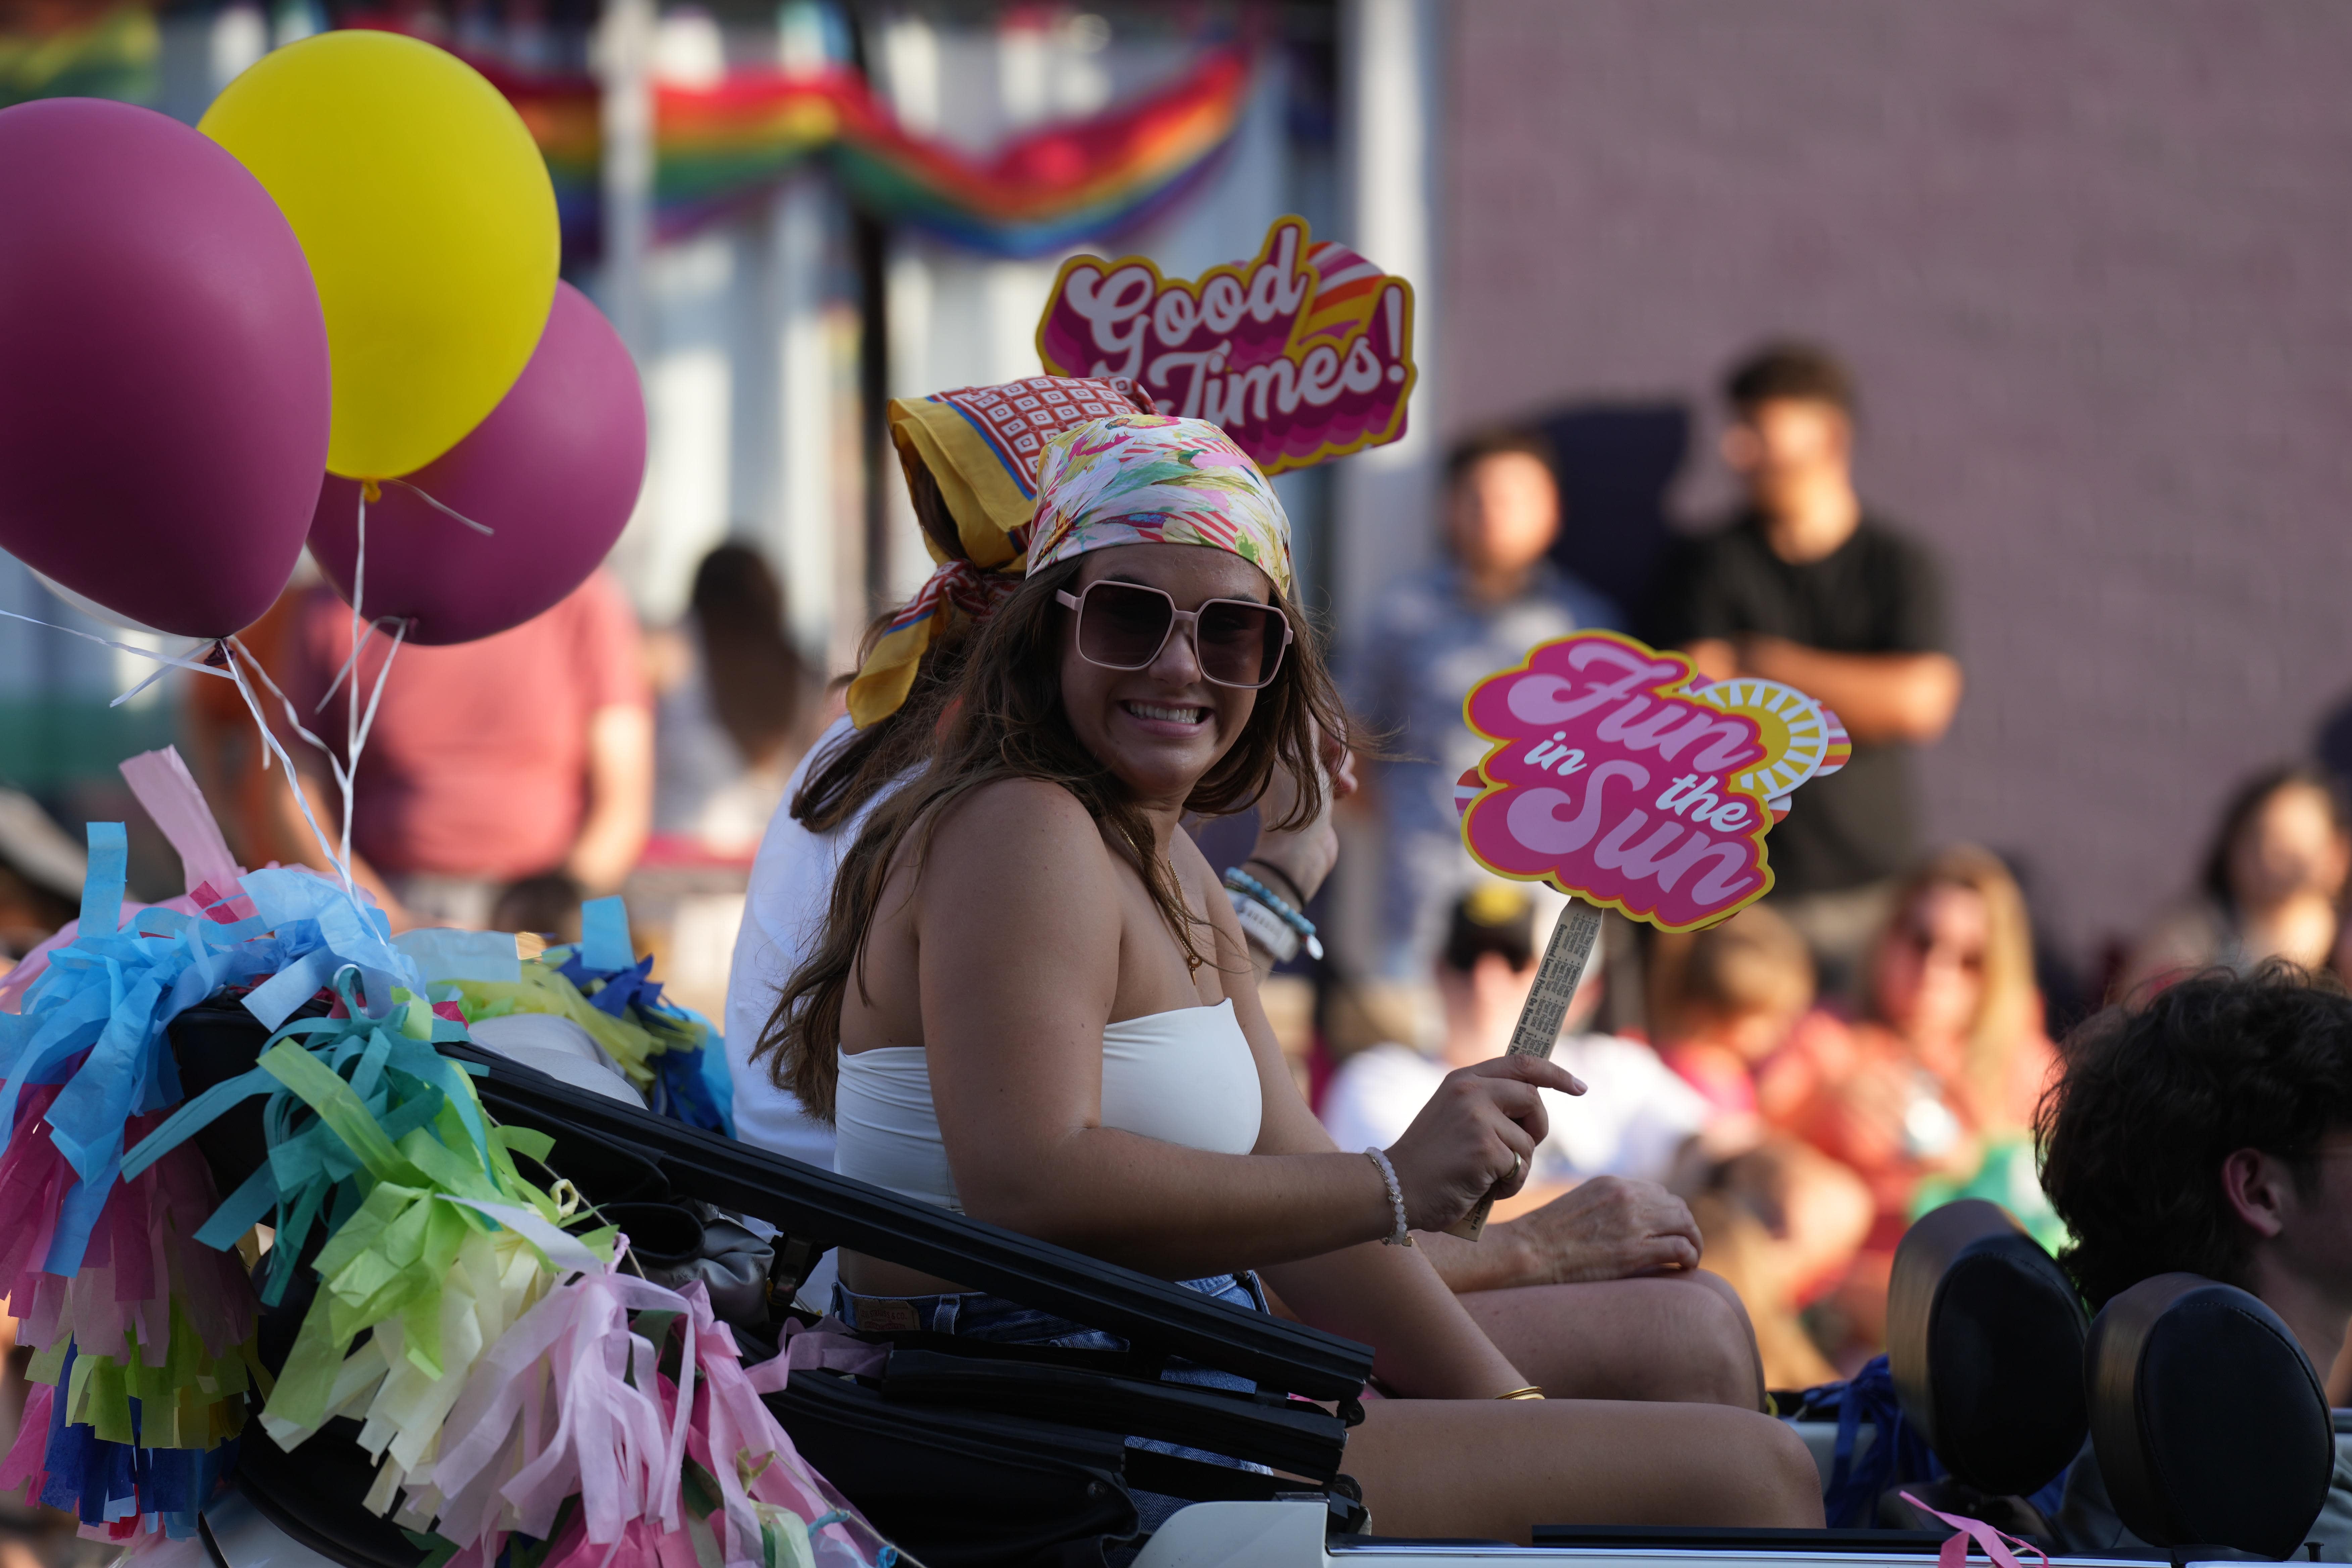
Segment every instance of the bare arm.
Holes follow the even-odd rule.
[[[1171,1279],[1315,1257],[1387,1235],[1391,1222],[1383,1183],[1369,1160],[1331,1152],[1328,1142],[1267,1144],[1250,1155],[1209,1153],[1101,1126],[1102,1026],[1118,1014],[1125,871],[1081,806],[1057,786],[1017,781],[977,790],[942,820],[925,857],[912,925],[923,1046],[956,1189],[972,1215]],[[1529,1151],[1544,1127],[1535,1084],[1566,1084],[1568,1075],[1548,1063],[1520,1062],[1466,1070],[1410,1129],[1394,1153],[1414,1224],[1450,1224]],[[1208,897],[1204,861],[1180,836],[1175,852],[1190,858],[1187,881],[1216,925],[1220,963],[1233,977],[1269,1107],[1297,1099],[1245,975],[1231,912]]]
[[[1846,654],[1827,652],[1778,637],[1751,636],[1734,642],[1704,638],[1686,648],[1700,674],[1715,680],[1743,675],[1783,682],[1809,694],[1834,710],[1855,741],[1932,743],[1948,730],[1963,690],[1963,675],[1957,660],[1942,653]]]
[[[1415,1397],[1489,1399],[1530,1383],[1477,1327],[1419,1246],[1402,1249],[1374,1241],[1272,1267],[1263,1271],[1287,1305],[1314,1326],[1374,1345],[1376,1373],[1390,1389]],[[1300,1095],[1263,1015],[1253,982],[1234,976],[1226,987],[1258,1062],[1263,1115],[1256,1156],[1332,1158],[1336,1147]],[[1242,949],[1241,930],[1227,908],[1213,910],[1220,960],[1230,973]],[[1372,1163],[1359,1154],[1336,1156],[1343,1163],[1352,1161],[1372,1172]],[[1410,1163],[1400,1167],[1400,1184],[1412,1182]]]
[[[638,860],[650,829],[653,789],[653,728],[651,713],[640,705],[623,703],[598,708],[590,715],[588,737],[588,806],[564,868],[592,895],[608,893],[620,887]]]
[[[1335,865],[1339,852],[1338,834],[1333,825],[1333,807],[1360,791],[1353,753],[1342,739],[1325,736],[1318,764],[1324,772],[1323,809],[1312,822],[1286,832],[1263,827],[1248,858],[1262,865],[1252,873],[1264,877],[1263,868],[1270,866],[1276,874],[1270,884],[1278,896],[1312,900]],[[1289,776],[1279,770],[1257,808],[1262,823],[1284,821],[1295,806],[1297,791]],[[1270,977],[1277,960],[1253,941],[1247,947],[1255,980],[1262,984]]]
[[[1560,1283],[1585,1283],[1696,1268],[1701,1250],[1700,1234],[1685,1203],[1655,1184],[1603,1174],[1588,1179],[1537,1208],[1501,1224],[1491,1224],[1476,1244],[1438,1232],[1416,1238],[1442,1279],[1456,1293]]]

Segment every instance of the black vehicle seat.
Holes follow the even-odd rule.
[[[2090,1434],[2109,1499],[2126,1528],[2158,1547],[2226,1547],[2279,1560],[2299,1550],[2326,1500],[2336,1460],[2333,1424],[2321,1381],[2291,1331],[2269,1307],[2246,1291],[2192,1274],[2172,1272],[2145,1280],[2110,1300],[2092,1327],[2087,1352]]]
[[[1914,1223],[1897,1249],[1890,1285],[1886,1333],[1890,1369],[1903,1411],[1954,1478],[1989,1497],[2030,1495],[2060,1475],[2080,1451],[2089,1425],[2083,1387],[2087,1315],[2071,1281],[2052,1258],[2005,1211],[1989,1202],[1969,1198],[1946,1205]]]

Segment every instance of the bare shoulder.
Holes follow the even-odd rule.
[[[1005,895],[1031,887],[1058,887],[1072,898],[1113,889],[1113,866],[1097,824],[1082,803],[1060,784],[1034,779],[1006,779],[978,786],[940,808],[925,858],[924,877],[959,885],[978,879]]]
[[[1205,917],[1218,935],[1221,948],[1229,948],[1246,967],[1247,956],[1241,926],[1223,889],[1221,872],[1213,867],[1189,833],[1180,832],[1174,835],[1171,849],[1171,865],[1191,905]],[[1230,955],[1220,952],[1221,963]]]
[[[1003,846],[1018,843],[1032,851],[1058,843],[1099,844],[1100,835],[1090,812],[1068,789],[1049,781],[1011,777],[974,787],[940,808],[934,841],[941,845]]]
[[[1221,885],[1221,875],[1211,864],[1191,833],[1179,831],[1171,837],[1170,859],[1180,882],[1198,900],[1213,905],[1223,901],[1217,894]]]

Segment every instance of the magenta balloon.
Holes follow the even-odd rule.
[[[233,156],[197,132],[153,111],[107,100],[58,98],[0,110],[0,546],[70,590],[148,626],[186,636],[226,636],[261,616],[294,568],[317,495],[329,433],[330,376],[325,324],[305,256],[271,197]]]
[[[409,620],[408,640],[433,645],[467,642],[514,626],[553,606],[582,583],[609,552],[634,510],[646,466],[646,416],[635,364],[624,344],[595,307],[569,284],[559,283],[548,325],[518,382],[485,420],[447,453],[399,481],[386,481],[366,510],[365,615]],[[360,484],[330,475],[323,484],[310,537],[313,556],[346,602],[352,595]],[[493,531],[487,537],[420,499],[417,490]]]

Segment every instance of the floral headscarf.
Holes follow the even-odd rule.
[[[912,489],[919,467],[936,482],[955,531],[952,553],[927,531],[923,539],[938,567],[912,601],[898,611],[848,689],[845,700],[854,723],[862,730],[901,708],[935,637],[950,623],[982,619],[1017,585],[1036,501],[1037,468],[1052,435],[1117,413],[1154,408],[1153,397],[1129,380],[1039,376],[996,385],[961,388],[889,404],[889,430]]]
[[[1219,427],[1205,421],[1145,414],[1118,414],[1076,426],[1050,439],[1040,469],[1037,507],[1028,555],[1029,572],[1100,548],[1134,543],[1183,543],[1221,548],[1259,566],[1286,596],[1294,594],[1289,521],[1265,475]]]

